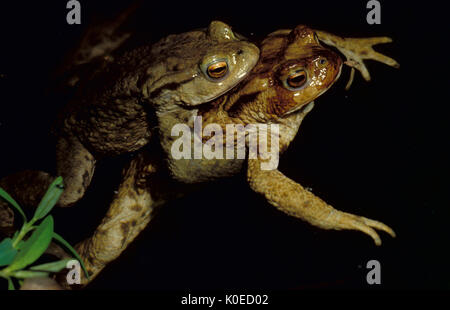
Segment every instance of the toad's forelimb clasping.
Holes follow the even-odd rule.
[[[371,76],[363,60],[374,60],[395,68],[399,68],[400,64],[395,60],[378,52],[373,49],[374,45],[393,42],[391,38],[387,37],[357,38],[343,38],[320,30],[316,30],[316,33],[320,41],[330,46],[337,48],[346,58],[345,64],[351,67],[350,77],[345,89],[348,90],[353,82],[354,74],[354,69],[358,70],[366,81],[371,81]]]

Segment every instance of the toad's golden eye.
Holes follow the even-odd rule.
[[[227,74],[228,70],[228,65],[226,61],[218,61],[208,66],[207,71],[208,76],[213,79],[219,79],[223,77]]]
[[[307,79],[306,72],[302,70],[300,71],[294,72],[294,73],[288,76],[286,82],[289,87],[293,89],[297,89],[301,87],[306,83]]]

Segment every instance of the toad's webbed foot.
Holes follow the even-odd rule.
[[[393,237],[396,236],[395,232],[388,226],[380,222],[363,217],[344,212],[334,209],[330,209],[328,215],[323,219],[322,219],[320,224],[323,228],[339,230],[347,229],[350,230],[358,230],[372,237],[376,245],[381,245],[381,240],[378,234],[374,229],[384,231]]]

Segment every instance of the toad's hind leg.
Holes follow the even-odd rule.
[[[261,160],[249,160],[247,176],[250,187],[255,191],[264,195],[269,202],[280,210],[290,215],[306,221],[315,226],[325,229],[331,229],[340,230],[344,229],[355,230],[359,230],[372,237],[376,245],[381,245],[381,240],[375,229],[385,231],[393,237],[395,237],[394,231],[389,227],[383,223],[337,210],[327,204],[322,200],[303,188],[301,185],[286,177],[279,170],[260,170]]]
[[[141,151],[124,170],[123,175],[123,179],[106,215],[92,236],[77,245],[76,248],[84,262],[87,270],[90,276],[89,280],[83,276],[82,279],[82,285],[86,285],[89,281],[93,280],[108,263],[116,259],[148,224],[156,207],[162,204],[165,200],[162,196],[157,193],[160,191],[161,180],[158,176],[157,169],[157,164],[148,157],[145,151]]]

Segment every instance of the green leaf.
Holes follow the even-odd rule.
[[[53,234],[53,238],[59,242],[70,251],[75,258],[79,261],[82,268],[85,273],[87,279],[89,280],[89,275],[81,258],[73,247],[59,235],[58,234],[54,232]]]
[[[57,177],[52,183],[49,187],[46,193],[39,204],[36,210],[32,221],[36,221],[46,216],[52,209],[55,205],[59,199],[64,190],[63,181],[63,177]]]
[[[8,278],[8,290],[15,290],[15,288],[13,282],[11,278]]]
[[[4,270],[9,272],[21,269],[27,266],[37,260],[45,251],[48,247],[51,241],[53,233],[53,220],[52,216],[46,217],[24,244],[12,263]]]
[[[1,197],[13,206],[21,215],[25,223],[27,222],[27,220],[25,214],[21,208],[15,200],[5,191],[0,187],[0,197]]]
[[[69,258],[67,259],[66,259],[54,262],[43,264],[31,267],[30,270],[34,270],[50,272],[58,272],[65,268],[67,265],[67,263],[74,259]]]
[[[50,274],[47,272],[37,271],[21,270],[13,273],[12,274],[14,277],[22,279],[28,278],[45,277],[46,277]]]
[[[17,250],[13,247],[12,243],[12,239],[8,238],[7,238],[0,242],[0,266],[5,266],[10,264],[14,259],[17,253]]]

